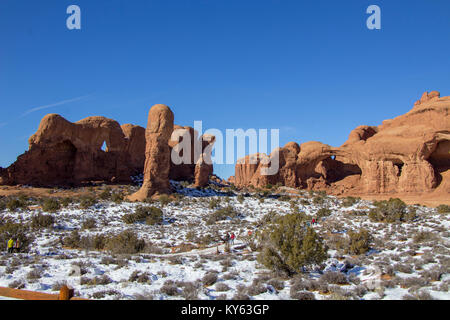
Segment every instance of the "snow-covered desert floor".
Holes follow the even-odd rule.
[[[16,210],[2,209],[0,213],[3,222],[30,224],[37,214],[54,216],[51,225],[44,227],[29,227],[27,236],[31,239],[28,252],[6,253],[6,241],[0,256],[0,286],[50,293],[56,293],[63,283],[74,287],[77,296],[92,299],[347,299],[450,299],[450,214],[437,213],[436,209],[417,205],[410,207],[416,210],[417,218],[409,222],[384,223],[370,221],[367,214],[373,206],[372,201],[358,200],[349,206],[343,206],[343,199],[306,192],[300,192],[294,196],[271,197],[268,193],[261,197],[254,193],[243,194],[237,191],[219,192],[219,188],[193,189],[176,182],[171,182],[177,194],[176,199],[167,204],[159,202],[143,204],[98,199],[92,206],[83,209],[76,200],[52,213],[46,212],[38,205]],[[296,211],[304,212],[313,218],[320,208],[327,208],[332,212],[312,226],[328,246],[328,257],[322,268],[288,277],[268,270],[257,261],[258,252],[247,246],[243,241],[257,233],[268,214],[284,215]],[[126,230],[134,232],[138,239],[145,240],[145,248],[138,253],[115,253],[108,249],[95,250],[95,241],[102,241],[100,235],[110,236],[119,234]],[[331,242],[335,235],[345,236],[349,230],[368,229],[372,238],[369,252],[358,255],[343,254]],[[143,222],[125,223],[122,217],[133,212],[142,205],[163,209],[163,224],[150,225]],[[220,208],[232,208],[235,215],[224,220],[211,221],[210,217]],[[221,240],[227,232],[234,232],[237,237],[229,251]],[[67,237],[75,237],[74,229],[78,232],[80,248],[75,249],[67,244]]]

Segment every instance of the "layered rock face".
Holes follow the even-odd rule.
[[[130,182],[130,176],[135,175],[142,171],[143,166],[145,145],[144,130],[140,127],[129,125],[120,126],[116,121],[102,117],[91,117],[72,123],[57,114],[49,114],[43,118],[37,131],[29,140],[29,150],[22,155],[18,157],[17,161],[8,168],[3,170],[0,180],[0,184],[23,184],[37,186],[76,185],[88,181]],[[106,144],[106,149],[102,150],[103,144]]]
[[[20,184],[25,185],[50,187],[57,186],[74,186],[88,184],[92,182],[121,183],[131,183],[131,177],[143,173],[146,160],[146,129],[132,124],[119,125],[116,121],[102,117],[91,117],[72,123],[57,114],[49,114],[43,118],[37,131],[29,140],[29,150],[20,156],[15,163],[6,169],[0,168],[0,184],[15,185]],[[162,153],[157,149],[153,151],[153,161],[166,162],[164,154],[169,148],[169,179],[180,181],[186,180],[194,182],[196,186],[202,187],[208,183],[209,176],[213,173],[213,167],[203,162],[198,165],[198,159],[215,141],[207,136],[199,138],[197,132],[191,127],[174,126],[172,121],[172,126],[166,142],[167,148],[162,148]],[[183,136],[190,141],[190,158],[188,163],[174,164],[170,159],[171,150],[183,139],[179,139],[180,129]],[[101,149],[105,143],[107,149]]]
[[[152,107],[149,112],[148,121],[146,132],[146,149],[145,153],[146,157],[144,171],[144,179],[143,184],[140,190],[128,198],[132,201],[142,201],[156,194],[170,193],[169,173],[171,160],[170,162],[171,155],[169,145],[169,141],[173,131],[174,116],[169,107],[160,104]]]
[[[211,151],[209,147],[214,143],[214,136],[206,135],[202,136],[198,142],[198,134],[193,128],[187,127],[174,126],[174,117],[173,113],[168,106],[160,104],[153,106],[149,112],[147,128],[145,133],[146,139],[146,144],[144,176],[143,184],[140,190],[127,198],[131,201],[142,201],[156,195],[171,193],[169,179],[174,178],[181,180],[187,180],[191,179],[193,174],[195,181],[195,186],[204,186],[209,182],[209,178],[213,170],[211,162],[210,164]],[[180,163],[173,163],[173,150],[179,157]],[[186,148],[174,149],[180,146],[185,138]],[[199,147],[199,156],[194,150]],[[182,154],[185,150],[190,154]]]
[[[309,142],[299,145],[292,142],[272,153],[270,157],[279,156],[280,169],[277,174],[269,176],[262,175],[261,170],[265,165],[260,162],[261,155],[253,155],[239,160],[236,166],[236,175],[230,179],[238,186],[253,186],[260,187],[270,184],[280,184],[291,187],[326,190],[338,194],[355,191],[368,194],[377,194],[401,192],[430,192],[439,186],[449,186],[444,180],[450,167],[450,119],[449,115],[450,97],[440,98],[439,92],[424,93],[421,99],[415,103],[414,108],[406,114],[391,120],[386,120],[379,127],[361,126],[351,132],[347,141],[341,147],[336,148],[317,142]],[[450,189],[443,192],[450,193]]]

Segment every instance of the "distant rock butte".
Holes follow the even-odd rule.
[[[151,177],[156,189],[160,192],[168,192],[169,179],[180,181],[186,180],[194,182],[196,186],[203,186],[208,183],[208,179],[213,170],[212,166],[199,166],[194,156],[194,142],[198,137],[198,133],[192,128],[173,125],[173,115],[167,106],[156,105],[154,110],[161,110],[154,117],[150,117],[147,130],[139,126],[128,124],[120,126],[118,122],[104,117],[91,117],[72,123],[57,114],[49,114],[43,118],[36,133],[29,138],[29,150],[18,157],[17,161],[7,168],[0,168],[0,185],[27,185],[39,187],[74,186],[89,184],[93,182],[120,183],[131,183],[131,177],[142,173],[146,167],[144,174]],[[190,135],[192,160],[191,164],[173,164],[170,160],[170,153],[172,149],[179,141],[171,141],[171,133],[177,129],[184,129]],[[198,144],[201,149],[197,157],[201,156],[207,146],[215,140],[206,135]],[[105,144],[106,148],[102,149]]]
[[[295,142],[291,142],[273,152],[269,157],[279,154],[280,168],[277,174],[269,176],[261,175],[261,169],[268,165],[261,164],[261,154],[251,155],[238,160],[235,169],[235,175],[227,181],[239,187],[253,186],[258,187],[280,184],[288,187],[303,188],[313,190],[324,190],[330,193],[340,195],[348,193],[375,194],[404,193],[421,193],[438,191],[450,196],[449,184],[446,180],[450,166],[450,119],[449,115],[450,97],[440,97],[439,91],[425,92],[409,112],[394,119],[386,120],[379,127],[367,126],[359,126],[351,132],[347,141],[340,147],[335,148],[319,142],[309,142],[299,145]]]

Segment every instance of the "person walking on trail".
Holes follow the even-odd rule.
[[[21,244],[20,240],[18,239],[16,239],[14,246],[13,252],[14,251],[18,253],[20,252]]]
[[[234,233],[232,233],[231,236],[231,244],[234,245],[234,241],[236,237]]]
[[[14,241],[11,237],[7,243],[7,252],[9,253],[13,253]]]
[[[316,221],[313,217],[312,221],[312,225],[315,225],[316,223]]]
[[[229,243],[230,239],[230,235],[228,232],[225,236],[224,242],[227,243]]]

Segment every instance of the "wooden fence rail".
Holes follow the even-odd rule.
[[[23,300],[88,300],[78,297],[74,297],[74,290],[70,289],[66,286],[63,286],[60,290],[59,294],[51,294],[31,291],[19,289],[15,289],[3,287],[0,287],[0,296]]]

